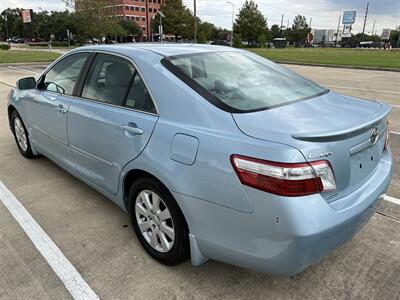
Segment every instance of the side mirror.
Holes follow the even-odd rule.
[[[20,79],[16,82],[16,87],[20,90],[25,90],[34,89],[36,86],[36,81],[34,77],[28,77]]]

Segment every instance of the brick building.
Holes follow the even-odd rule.
[[[142,28],[145,39],[150,40],[152,32],[151,31],[151,21],[153,17],[158,11],[164,0],[75,0],[75,4],[76,10],[83,10],[89,8],[95,4],[106,5],[104,6],[110,9],[105,10],[110,17],[136,21],[141,28]]]

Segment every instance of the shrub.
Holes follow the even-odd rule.
[[[9,46],[6,44],[0,44],[0,50],[9,50]]]

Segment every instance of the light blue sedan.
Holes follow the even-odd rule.
[[[242,267],[278,275],[294,275],[345,243],[368,221],[380,196],[388,188],[392,172],[392,160],[388,142],[387,118],[390,108],[382,103],[357,99],[335,93],[252,53],[224,47],[193,45],[138,44],[133,45],[91,46],[76,49],[66,54],[48,67],[37,79],[27,78],[19,80],[9,96],[8,111],[10,126],[21,154],[28,158],[43,155],[108,197],[129,213],[134,231],[146,251],[157,260],[168,265],[177,265],[190,257],[193,265],[200,265],[209,258]]]

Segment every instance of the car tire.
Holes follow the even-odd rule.
[[[29,134],[23,121],[17,111],[13,111],[10,116],[10,120],[12,131],[14,135],[15,141],[20,152],[25,158],[31,159],[35,157],[35,155],[33,154],[29,138]]]
[[[189,244],[188,228],[182,212],[170,192],[157,179],[150,177],[142,177],[132,184],[129,195],[129,210],[132,226],[141,244],[148,254],[155,259],[165,265],[174,266],[183,262],[189,258],[190,247]],[[171,232],[172,227],[173,233]]]

